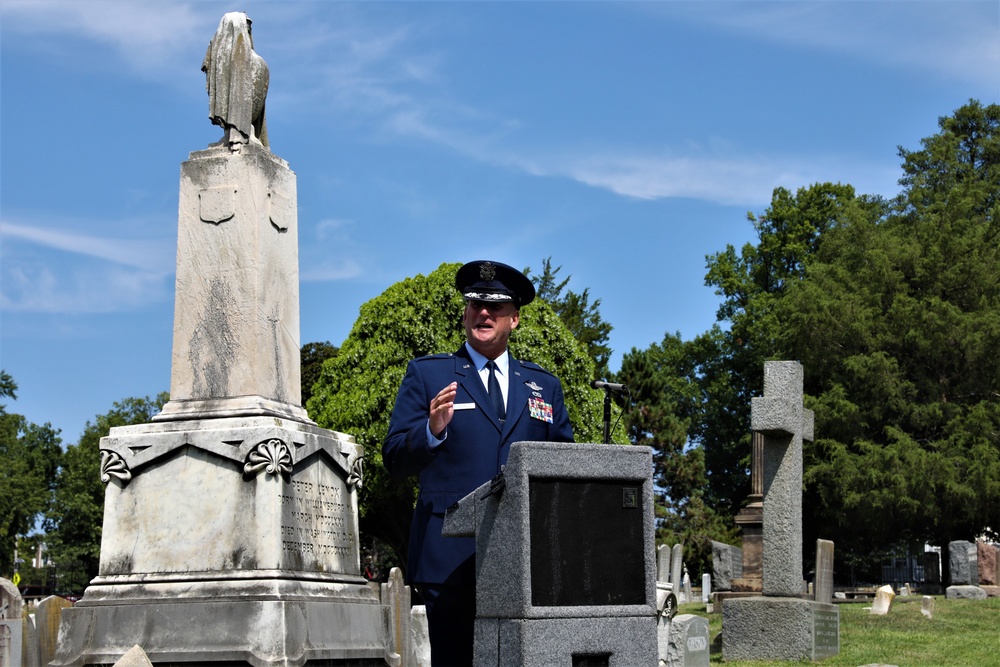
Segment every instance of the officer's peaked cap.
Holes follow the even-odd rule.
[[[526,305],[534,299],[536,291],[531,281],[521,272],[506,264],[485,260],[477,260],[463,265],[456,274],[455,285],[466,300],[475,300],[489,302],[512,302],[518,307]]]

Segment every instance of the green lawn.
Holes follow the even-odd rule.
[[[842,666],[857,667],[870,664],[887,664],[902,667],[1000,667],[1000,597],[983,600],[950,600],[936,596],[933,619],[922,616],[920,595],[907,598],[897,598],[887,616],[873,616],[863,608],[871,603],[840,604],[840,655],[815,663],[827,667]],[[701,604],[681,605],[679,612],[707,616],[710,622],[710,638],[714,641],[711,662],[734,667],[769,667],[788,666],[788,662],[762,661],[746,661],[722,662],[721,643],[715,641],[722,628],[721,614],[706,615]]]

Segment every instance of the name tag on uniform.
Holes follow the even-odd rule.
[[[458,410],[468,410],[477,408],[475,402],[470,402],[468,403],[457,403],[453,404],[453,409],[457,411]]]
[[[552,405],[539,398],[532,398],[528,400],[530,415],[532,418],[551,423],[553,423],[553,412]]]

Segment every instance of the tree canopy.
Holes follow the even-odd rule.
[[[18,535],[25,535],[34,530],[42,512],[46,509],[55,481],[61,454],[61,441],[56,430],[49,424],[38,426],[21,415],[7,412],[6,405],[0,404],[0,465],[0,557],[0,572],[9,577],[16,570],[13,558]],[[16,399],[17,384],[8,373],[0,370],[0,398]]]
[[[46,514],[45,525],[48,532],[49,556],[55,564],[59,589],[71,592],[81,592],[98,572],[105,491],[105,486],[100,480],[100,439],[108,434],[113,427],[147,423],[157,414],[169,398],[168,393],[161,393],[155,399],[143,398],[128,398],[116,403],[108,413],[96,417],[94,422],[88,421],[78,443],[67,447],[55,485],[54,500]]]
[[[362,305],[359,316],[336,356],[326,361],[307,407],[310,415],[323,427],[351,434],[365,447],[365,480],[359,496],[361,533],[385,542],[404,561],[415,491],[415,480],[392,480],[383,469],[380,447],[387,432],[389,417],[408,362],[415,357],[457,350],[464,341],[461,319],[464,303],[454,286],[454,275],[460,265],[445,263],[426,276],[418,275],[390,286],[384,293]],[[603,396],[588,386],[594,376],[593,360],[544,299],[538,299],[521,309],[520,325],[513,331],[508,347],[516,358],[532,361],[554,373],[562,381],[567,408],[578,442],[599,442],[602,437]]]

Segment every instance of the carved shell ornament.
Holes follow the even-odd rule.
[[[109,450],[100,450],[101,461],[100,472],[102,482],[106,484],[109,483],[112,477],[116,478],[127,484],[131,479],[132,475],[124,459],[116,452]]]
[[[346,480],[348,487],[355,487],[358,489],[362,488],[363,484],[363,458],[359,456],[351,463],[350,471]]]
[[[244,474],[258,474],[263,469],[267,475],[279,474],[290,474],[292,470],[292,458],[288,446],[282,441],[276,438],[272,438],[257,445],[248,453],[244,468]]]

